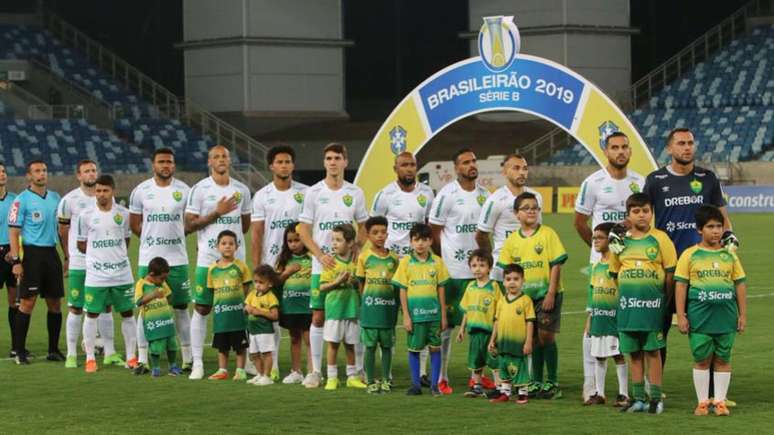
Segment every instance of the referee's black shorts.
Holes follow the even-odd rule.
[[[55,247],[41,247],[29,245],[23,245],[23,251],[24,253],[22,263],[24,269],[22,279],[19,286],[19,297],[23,299],[37,296],[45,298],[62,298],[64,294],[63,271],[60,257]]]
[[[5,256],[7,255],[10,250],[10,245],[0,245],[0,290],[3,288],[16,288],[16,281],[15,277],[12,272],[12,265],[5,260]]]

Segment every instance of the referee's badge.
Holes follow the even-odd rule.
[[[690,187],[693,192],[697,194],[701,192],[703,186],[702,182],[699,181],[694,179],[690,183]]]

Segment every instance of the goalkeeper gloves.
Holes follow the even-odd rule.
[[[735,252],[740,245],[739,241],[733,232],[728,230],[723,233],[721,240],[721,245],[730,252]]]
[[[619,223],[619,224],[614,225],[610,232],[608,237],[609,243],[609,247],[610,251],[617,255],[618,255],[624,250],[625,246],[624,240],[628,231],[624,225]]]

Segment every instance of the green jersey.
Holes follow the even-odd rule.
[[[286,267],[296,263],[302,268],[291,275],[285,282],[282,289],[280,308],[282,314],[311,314],[310,305],[311,271],[312,260],[309,254],[299,256],[294,255],[288,262]]]
[[[356,272],[356,264],[351,260],[345,260],[336,256],[334,257],[336,264],[334,268],[324,270],[320,276],[320,285],[332,282],[336,280],[340,273],[349,272],[351,278],[338,287],[326,291],[325,302],[325,320],[350,320],[359,318],[359,294],[358,290],[353,283]]]
[[[610,276],[608,263],[601,261],[592,265],[589,288],[590,296],[590,301],[588,309],[591,316],[589,334],[593,336],[617,336],[618,334],[616,323],[616,310],[619,301],[618,296],[618,289],[614,278]]]
[[[706,334],[726,334],[737,331],[738,311],[736,289],[736,284],[744,282],[746,278],[745,273],[737,256],[725,249],[711,250],[695,245],[686,250],[680,257],[675,274],[675,280],[688,284],[687,305],[687,315],[691,331]]]
[[[370,249],[365,249],[359,256],[357,264],[356,275],[363,283],[362,305],[360,319],[360,326],[368,328],[394,328],[396,323],[399,301],[395,289],[392,284],[392,279],[399,262],[397,255],[391,252],[382,257],[378,255]]]
[[[134,296],[135,302],[140,308],[142,315],[144,333],[147,340],[152,341],[175,336],[176,332],[173,312],[167,298],[173,293],[165,281],[161,286],[154,284],[143,278],[136,282]],[[140,302],[144,295],[156,292],[159,288],[164,296],[161,298],[156,298],[145,304],[140,306]]]
[[[216,262],[208,268],[207,285],[208,289],[213,292],[214,332],[218,333],[245,330],[247,326],[244,310],[244,285],[252,285],[251,275],[247,265],[238,258],[226,266],[221,266]]]

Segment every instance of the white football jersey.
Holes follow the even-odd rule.
[[[85,254],[81,253],[77,248],[78,224],[78,217],[83,211],[96,206],[96,197],[85,194],[79,186],[65,195],[59,203],[57,211],[57,217],[60,222],[69,224],[68,238],[69,270],[86,270],[86,265]]]
[[[184,224],[184,214],[190,190],[189,186],[180,180],[172,179],[169,186],[160,188],[152,177],[138,185],[130,194],[129,207],[130,213],[142,216],[142,228],[140,239],[138,266],[147,266],[151,259],[158,257],[165,258],[170,266],[188,265]]]
[[[265,221],[262,248],[262,263],[275,266],[276,260],[284,245],[284,233],[288,225],[298,219],[304,200],[304,193],[308,187],[304,184],[294,181],[289,189],[282,191],[277,189],[273,182],[268,184],[258,191],[253,197],[251,222]]]
[[[495,261],[498,258],[501,247],[509,235],[520,228],[520,224],[514,212],[514,204],[516,197],[507,186],[501,186],[488,197],[484,205],[478,222],[477,229],[483,232],[492,233],[493,243],[493,257]],[[541,209],[539,216],[539,222],[542,222],[542,212],[543,202],[542,195],[529,187],[525,187],[523,191],[532,193],[536,196],[538,204]]]
[[[416,183],[414,189],[410,192],[403,191],[395,180],[376,194],[370,216],[385,216],[388,221],[388,237],[385,246],[400,257],[407,255],[411,252],[409,233],[415,223],[426,223],[431,209],[434,197],[432,189],[424,183]]]
[[[78,222],[78,232],[77,241],[86,241],[87,247],[85,256],[86,266],[86,272],[85,285],[92,287],[103,287],[124,285],[133,283],[133,277],[129,261],[126,239],[132,237],[129,222],[129,210],[119,204],[113,203],[110,211],[102,211],[96,206],[89,208],[80,214]]]
[[[235,257],[245,262],[245,245],[242,229],[242,215],[249,215],[251,210],[250,192],[246,185],[232,178],[229,179],[229,184],[225,186],[218,185],[211,177],[207,177],[193,186],[190,192],[185,212],[201,216],[205,216],[213,212],[221,199],[236,196],[237,204],[236,209],[220,217],[216,221],[197,231],[197,267],[208,267],[221,257],[217,249],[217,238],[219,233],[225,230],[232,230],[237,236],[238,247]]]
[[[357,229],[356,223],[362,223],[368,218],[363,191],[352,183],[345,182],[339,190],[330,190],[323,180],[322,180],[307,189],[299,218],[300,222],[309,224],[313,227],[312,231],[313,239],[323,252],[327,254],[332,252],[331,242],[332,230],[335,226],[342,224],[351,224]],[[315,258],[312,273],[321,273],[321,268]]]
[[[475,235],[482,207],[489,195],[488,190],[478,185],[470,192],[463,189],[456,180],[442,187],[434,201],[429,220],[431,224],[444,226],[441,238],[442,257],[452,279],[468,279],[473,277],[467,262],[471,252],[477,248]]]
[[[604,222],[620,222],[624,220],[626,215],[626,209],[625,202],[632,193],[641,192],[646,180],[639,174],[631,170],[627,170],[627,176],[620,180],[613,179],[606,168],[602,168],[585,179],[581,186],[580,191],[576,199],[575,208],[576,212],[592,217],[591,229]],[[600,256],[592,247],[590,257],[590,263],[599,261]]]

